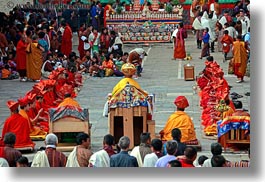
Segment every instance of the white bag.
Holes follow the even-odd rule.
[[[84,43],[84,50],[88,50],[90,48],[90,44],[88,43]]]

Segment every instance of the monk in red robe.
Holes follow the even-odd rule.
[[[18,99],[19,105],[20,105],[20,109],[19,114],[23,117],[28,121],[28,125],[30,132],[30,136],[45,135],[46,135],[46,132],[42,130],[41,129],[41,128],[35,125],[34,124],[34,120],[31,119],[28,114],[29,106],[29,101],[27,96],[23,96],[25,97]]]
[[[44,112],[43,108],[41,108],[38,110],[37,111],[36,104],[36,98],[37,94],[33,93],[33,91],[27,93],[29,101],[29,103],[30,107],[27,113],[30,119],[33,124],[39,127],[44,131],[47,132],[49,131],[49,127],[48,118],[44,118],[40,115]]]
[[[85,23],[81,24],[81,25],[78,32],[79,43],[78,46],[79,56],[81,59],[85,56],[84,43],[84,42],[81,37],[84,36],[85,28]]]
[[[224,58],[225,59],[224,62],[227,58],[227,54],[230,52],[230,48],[233,43],[234,40],[233,39],[229,34],[228,36],[228,30],[224,30],[224,34],[221,40],[222,46],[223,44],[222,50],[223,48]]]
[[[183,28],[183,23],[180,23],[179,26],[179,28],[175,38],[174,39],[174,59],[184,59],[186,56],[185,44],[185,40],[183,39],[187,38],[187,33],[186,29]]]
[[[72,31],[70,27],[67,23],[63,22],[62,21],[62,25],[64,29],[64,30],[62,38],[61,52],[68,57],[69,57],[69,55],[72,51]]]
[[[20,81],[26,81],[26,62],[27,56],[26,49],[28,45],[28,43],[27,43],[25,35],[22,35],[20,40],[18,41],[16,49],[16,64],[17,64],[16,68],[18,72],[20,77]]]
[[[2,132],[2,137],[0,140],[0,145],[3,145],[3,139],[6,133],[11,132],[15,134],[16,136],[16,141],[14,147],[15,148],[23,148],[30,147],[34,148],[35,144],[35,143],[32,142],[30,138],[30,132],[28,120],[19,114],[18,108],[19,104],[18,102],[13,101],[9,100],[11,101],[7,101],[7,105],[11,112],[11,116],[6,119]]]

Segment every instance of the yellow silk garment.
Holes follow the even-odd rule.
[[[65,98],[58,106],[58,107],[67,106],[71,106],[80,107],[79,103],[75,100],[72,98]]]
[[[112,94],[112,96],[114,96],[122,91],[125,87],[128,82],[129,82],[129,84],[135,87],[139,90],[146,96],[149,94],[147,93],[141,89],[140,85],[133,79],[131,78],[123,78],[123,79],[119,81],[113,89]]]
[[[194,127],[194,125],[191,119],[185,112],[181,111],[177,111],[171,115],[168,119],[166,124],[163,130],[164,134],[162,138],[162,140],[172,140],[171,131],[175,128],[179,128],[181,131],[182,136],[181,138],[181,142],[186,142],[194,140],[196,140],[196,135]]]
[[[33,126],[31,122],[29,117],[28,116],[28,115],[24,109],[20,109],[19,114],[23,117],[28,120],[29,125],[30,129],[30,136],[43,135],[47,134],[46,133],[46,132],[41,130],[39,127],[35,126]]]

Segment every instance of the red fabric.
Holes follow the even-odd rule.
[[[185,96],[179,96],[175,99],[174,104],[179,108],[183,108],[183,109],[189,106],[188,100],[187,100]]]
[[[28,96],[24,96],[24,97],[18,99],[18,102],[20,106],[26,106],[27,105],[29,101],[27,97]]]
[[[70,27],[70,26],[67,25],[65,28],[62,38],[61,51],[62,53],[68,57],[69,57],[69,55],[72,51],[72,31]]]
[[[102,49],[106,49],[106,51],[109,47],[110,43],[110,35],[106,34],[101,34],[100,37],[100,44]]]
[[[81,59],[85,56],[84,45],[84,41],[81,39],[82,35],[82,34],[85,29],[82,27],[79,29],[79,42],[78,47],[79,55]],[[81,31],[82,33],[80,34]]]
[[[5,158],[4,146],[3,148],[1,145],[0,143],[0,156],[1,158]]]
[[[13,111],[17,109],[19,105],[19,103],[11,100],[9,100],[8,102],[7,100],[7,105],[10,110]]]
[[[183,168],[184,167],[196,167],[192,164],[186,163],[187,162],[183,159],[178,160],[181,162]]]
[[[2,132],[2,139],[6,133],[11,132],[15,134],[16,136],[16,142],[14,148],[19,148],[30,147],[34,148],[35,144],[35,143],[32,142],[30,138],[30,133],[28,120],[23,117],[19,114],[13,114],[8,118],[6,119]]]
[[[17,64],[16,68],[17,70],[21,70],[26,69],[26,52],[27,44],[25,43],[21,40],[19,40],[18,44],[17,42],[16,53],[16,64]]]

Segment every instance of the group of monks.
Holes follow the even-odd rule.
[[[73,73],[68,70],[64,68],[58,68],[52,72],[48,79],[42,80],[34,85],[31,90],[26,93],[23,97],[21,97],[16,101],[11,100],[7,101],[7,105],[10,110],[11,114],[6,120],[2,132],[2,137],[0,140],[0,146],[3,146],[3,139],[6,133],[11,132],[15,134],[17,139],[14,148],[30,148],[34,149],[35,143],[32,142],[32,138],[44,138],[49,131],[49,109],[58,107],[70,104],[75,101],[72,98],[76,97],[76,89],[82,85],[82,75],[78,73]],[[64,95],[68,95],[67,99]]]
[[[209,56],[205,62],[205,69],[201,72],[200,76],[197,80],[197,83],[200,90],[199,97],[200,95],[200,105],[203,109],[201,118],[202,120],[202,124],[204,127],[204,131],[206,135],[216,135],[218,131],[217,130],[217,121],[222,120],[229,116],[234,116],[239,115],[239,111],[235,108],[234,103],[235,101],[231,100],[229,96],[230,94],[230,88],[227,81],[224,77],[224,73],[220,66],[214,59],[212,56]]]

